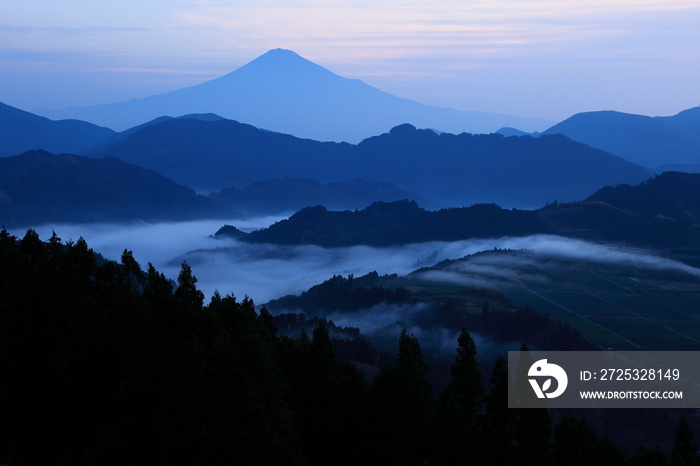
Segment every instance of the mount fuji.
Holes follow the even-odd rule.
[[[78,108],[74,107],[58,110],[36,110],[38,114],[54,119],[79,119],[120,131],[164,115],[175,116],[197,113],[213,113],[269,130],[322,141],[343,141],[354,143],[383,132],[402,123],[454,133],[492,133],[504,126],[514,126],[525,131],[540,131],[550,126],[551,122],[535,118],[531,119],[483,112],[468,112],[426,105],[386,93],[359,80],[341,77],[289,50],[271,50],[229,74],[200,84],[171,92],[117,103]]]

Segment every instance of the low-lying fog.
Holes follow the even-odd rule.
[[[328,249],[315,246],[285,246],[266,244],[250,244],[230,239],[215,240],[211,237],[225,222],[245,231],[266,227],[281,218],[275,217],[260,218],[151,224],[139,223],[124,225],[112,224],[46,225],[35,228],[43,240],[48,240],[54,230],[63,241],[76,240],[82,236],[90,247],[108,259],[119,261],[124,249],[130,249],[144,270],[149,262],[171,279],[176,280],[183,260],[188,262],[198,280],[198,286],[209,299],[215,290],[241,298],[247,294],[257,305],[288,294],[297,294],[338,274],[360,276],[373,271],[383,274],[407,274],[421,267],[431,266],[445,259],[456,259],[482,251],[498,249],[529,249],[534,256],[515,256],[481,255],[464,262],[457,262],[442,270],[422,272],[424,279],[490,288],[493,277],[517,279],[521,265],[547,257],[598,262],[631,263],[647,268],[670,269],[700,275],[700,270],[681,263],[659,257],[645,251],[547,235],[425,243],[382,248],[363,246]],[[453,358],[456,346],[457,331],[437,325],[422,326],[423,318],[413,318],[426,311],[423,305],[396,305],[380,304],[371,308],[348,313],[330,312],[325,316],[338,325],[359,328],[380,351],[394,352],[399,333],[404,329],[417,336],[427,356]],[[508,350],[516,350],[520,343],[504,344],[495,342],[473,333],[482,360],[491,360]],[[27,229],[11,229],[12,234],[22,238]],[[437,370],[436,374],[447,377],[449,365]]]
[[[131,249],[144,270],[149,262],[171,279],[176,279],[182,262],[187,261],[198,280],[198,286],[209,298],[216,289],[222,294],[232,293],[241,298],[246,294],[259,304],[287,294],[297,294],[337,274],[360,276],[372,271],[382,274],[405,274],[421,267],[432,265],[445,259],[454,259],[485,250],[500,249],[529,249],[536,253],[571,259],[582,259],[606,262],[632,261],[643,267],[673,269],[700,275],[700,270],[641,251],[548,235],[508,238],[466,240],[455,242],[434,242],[382,248],[363,246],[328,249],[315,246],[284,246],[264,244],[249,244],[231,239],[217,240],[209,237],[225,223],[232,224],[245,231],[265,227],[277,221],[278,216],[225,221],[217,220],[155,224],[139,223],[125,225],[109,224],[47,225],[35,227],[42,239],[47,240],[54,229],[62,241],[75,240],[82,236],[91,248],[109,259],[119,260],[124,249]],[[506,273],[507,266],[491,263],[488,268],[490,273],[500,268]],[[27,229],[12,229],[11,234],[22,237]],[[466,273],[478,274],[478,265],[474,263],[474,270],[462,271]]]

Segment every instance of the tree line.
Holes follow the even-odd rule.
[[[368,379],[357,365],[339,357],[322,321],[310,335],[303,331],[296,337],[280,335],[267,309],[257,311],[252,300],[214,294],[207,304],[190,267],[184,262],[175,283],[148,264],[145,272],[126,249],[119,262],[104,260],[81,239],[64,243],[55,233],[46,243],[31,229],[20,240],[3,229],[0,233],[0,453],[0,461],[12,464],[165,464],[338,465],[567,464],[697,464],[697,445],[688,424],[681,418],[672,451],[642,448],[630,458],[579,418],[560,416],[556,419],[545,409],[508,409],[506,360],[499,356],[485,384],[476,357],[478,351],[468,331],[461,331],[448,385],[436,396],[425,376],[429,369],[417,338],[405,331],[399,336],[396,359]]]

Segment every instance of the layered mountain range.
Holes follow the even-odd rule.
[[[56,155],[43,151],[31,151],[20,155],[0,158],[0,226],[12,226],[75,222],[119,222],[141,220],[185,220],[195,218],[225,218],[229,212],[188,188],[177,184],[153,171],[131,165],[114,158],[98,159],[66,154]]]
[[[499,135],[440,134],[405,124],[355,145],[344,143],[324,143],[266,131],[230,120],[208,121],[193,119],[169,119],[142,128],[125,139],[90,155],[115,157],[157,171],[177,182],[205,192],[279,178],[308,178],[322,182],[338,182],[361,178],[391,183],[443,205],[465,205],[477,202],[491,201],[503,204],[533,207],[555,200],[577,200],[606,185],[640,182],[650,176],[649,172],[620,158],[557,135],[537,138],[505,138]]]
[[[282,212],[292,212],[321,201],[330,206],[341,209],[354,209],[363,208],[375,201],[394,201],[407,198],[417,199],[426,204],[420,196],[387,183],[359,179],[346,182],[325,184],[309,179],[283,179],[253,184],[239,188],[231,187],[207,196],[199,195],[189,188],[174,182],[154,171],[133,165],[112,157],[96,158],[66,154],[58,155],[38,150],[0,159],[0,226],[13,227],[52,223],[158,221],[170,221],[237,217],[245,215],[278,214]]]
[[[80,120],[51,120],[0,103],[0,157],[38,149],[98,158],[111,157],[153,171],[178,184],[211,195],[207,201],[226,211],[250,214],[287,212],[318,204],[337,209],[363,208],[374,201],[415,200],[423,207],[434,208],[494,202],[507,207],[538,208],[548,203],[578,201],[605,186],[642,183],[659,164],[700,164],[700,108],[690,109],[672,117],[649,117],[611,112],[593,112],[576,115],[540,133],[529,135],[533,123],[508,117],[508,123],[519,128],[502,128],[498,134],[471,134],[480,130],[463,119],[473,117],[493,130],[501,117],[431,108],[386,94],[359,81],[344,79],[288,50],[273,50],[224,77],[186,89],[118,104],[57,112],[53,116],[79,116],[120,128],[133,125],[121,132]],[[328,137],[301,127],[311,123],[320,130],[359,130],[354,137]],[[54,161],[45,158],[31,165],[49,185]],[[19,172],[4,170],[5,186],[22,184],[11,178]],[[96,176],[92,185],[102,193],[112,190]],[[358,143],[320,142],[324,139],[355,139]],[[128,118],[117,126],[99,118]],[[139,185],[125,177],[122,185]],[[318,140],[299,137],[316,133]],[[74,158],[80,166],[89,163],[81,158]],[[238,114],[242,123],[228,118]],[[415,125],[438,130],[418,129]]]
[[[224,226],[216,233],[216,237],[232,237],[253,243],[310,244],[327,247],[339,247],[357,245],[385,246],[433,241],[453,241],[470,238],[482,238],[526,235],[544,233],[601,241],[620,241],[649,246],[699,248],[700,242],[700,174],[665,172],[635,186],[623,185],[603,188],[581,201],[570,203],[554,203],[536,210],[503,209],[495,204],[481,204],[468,207],[426,211],[413,202],[401,201],[390,203],[378,202],[360,211],[330,211],[322,206],[308,207],[268,228],[245,234],[231,225]]]
[[[564,201],[577,200],[604,186],[623,183],[636,184],[649,177],[648,171],[619,157],[557,135],[544,135],[540,137],[504,137],[498,134],[484,135],[440,133],[430,130],[420,130],[409,124],[400,125],[383,134],[366,139],[358,144],[322,142],[264,130],[213,114],[190,114],[178,118],[160,117],[119,133],[85,123],[87,130],[79,132],[80,136],[55,146],[60,154],[67,145],[83,150],[75,151],[94,157],[115,157],[132,164],[153,170],[178,183],[205,193],[231,188],[240,189],[252,184],[287,179],[304,179],[322,183],[342,183],[358,179],[390,184],[396,189],[410,194],[402,196],[416,200],[427,206],[459,206],[482,202],[496,202],[502,205],[534,208],[555,200]],[[43,144],[60,124],[78,124],[73,121],[52,121],[16,110],[23,118],[5,124],[4,154],[23,146],[15,136],[28,126],[24,120],[48,125],[47,137],[32,138],[32,144]],[[283,210],[295,210],[311,204],[326,203],[334,207],[364,207],[367,203],[338,203],[318,192],[307,196],[304,204],[287,205]],[[255,210],[255,206],[241,206],[239,201],[229,200],[246,211]],[[393,200],[403,197],[396,195],[372,200]],[[282,205],[267,196],[267,203]],[[280,190],[278,200],[284,197]]]
[[[147,122],[160,120],[166,115],[217,114],[216,118],[232,119],[265,129],[320,141],[345,141],[356,143],[404,123],[451,133],[487,133],[498,132],[507,136],[531,134],[563,134],[572,139],[606,151],[648,168],[698,169],[700,163],[700,107],[692,108],[673,116],[653,117],[610,111],[579,113],[553,126],[548,121],[479,112],[466,112],[424,105],[383,92],[358,80],[344,78],[288,50],[276,49],[268,52],[227,75],[190,87],[163,94],[112,104],[57,110],[40,109],[35,112],[58,121],[53,122],[0,104],[0,127],[4,133],[0,139],[0,156],[12,155],[39,148],[55,152],[81,153],[89,148],[115,142],[108,127],[122,132],[116,138],[122,138]],[[88,125],[88,121],[101,127]]]
[[[84,121],[74,120],[63,120],[55,121],[0,103],[0,157],[17,155],[29,150],[41,149],[51,152],[62,153],[66,152],[79,154],[100,144],[116,133],[110,129],[98,126]]]

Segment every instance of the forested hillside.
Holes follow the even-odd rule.
[[[364,209],[352,211],[330,211],[322,206],[308,207],[266,228],[244,234],[229,225],[216,232],[217,237],[231,236],[252,243],[301,244],[313,244],[325,247],[337,247],[361,244],[379,246],[436,241],[452,241],[470,238],[495,238],[507,236],[520,236],[543,233],[601,241],[623,241],[627,243],[655,247],[685,248],[687,253],[700,247],[700,175],[675,172],[666,172],[634,186],[624,184],[602,188],[582,201],[567,203],[554,202],[536,210],[504,209],[495,204],[476,204],[469,207],[453,208],[428,211],[409,201],[376,202]]]
[[[308,464],[312,465],[339,464],[455,464],[465,461],[486,465],[519,464],[624,464],[626,458],[606,437],[600,437],[584,419],[558,415],[554,421],[546,410],[515,410],[506,408],[507,375],[504,358],[498,358],[485,378],[476,360],[477,347],[467,331],[460,332],[449,385],[436,397],[426,377],[428,370],[418,339],[404,330],[399,339],[395,363],[380,368],[375,378],[363,379],[356,365],[337,356],[326,328],[320,324],[310,336],[288,337],[278,335],[272,316],[264,309],[256,312],[253,301],[215,294],[207,305],[188,264],[183,264],[176,284],[149,265],[145,273],[126,249],[119,263],[102,259],[82,240],[64,243],[54,234],[46,243],[31,229],[20,241],[3,229],[0,233],[0,325],[0,413],[0,459],[11,464]],[[662,464],[667,458],[697,461],[693,435],[684,418],[680,419],[672,452],[641,448],[629,464]]]
[[[239,235],[229,228],[221,228],[216,236],[234,235],[245,241],[253,242],[285,244],[313,244],[326,247],[336,247],[360,244],[381,246],[432,241],[453,241],[468,238],[526,235],[547,232],[551,227],[538,219],[535,212],[523,210],[505,210],[494,204],[480,204],[469,207],[445,209],[437,211],[428,211],[421,208],[415,202],[404,200],[392,202],[376,202],[364,209],[353,211],[329,211],[323,206],[309,207],[301,210],[287,219],[278,222],[265,229],[257,230],[247,235]]]
[[[230,212],[188,188],[177,184],[157,173],[113,158],[98,159],[66,154],[55,155],[40,149],[9,157],[0,158],[0,226],[36,225],[48,223],[91,222],[120,222],[142,220],[158,221],[167,220],[186,220],[196,218],[225,218]]]

